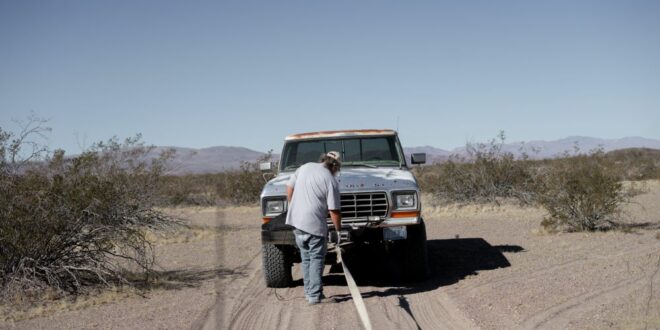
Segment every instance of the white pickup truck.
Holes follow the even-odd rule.
[[[309,162],[317,162],[320,155],[333,150],[341,153],[342,167],[336,178],[339,184],[341,199],[342,231],[337,234],[328,218],[329,235],[342,235],[342,245],[381,244],[388,246],[386,250],[400,249],[400,267],[407,280],[420,280],[428,275],[426,232],[421,213],[420,193],[416,179],[408,167],[396,130],[363,130],[325,131],[290,135],[286,137],[276,176],[266,183],[261,194],[261,200],[263,220],[262,234],[263,271],[267,287],[286,287],[292,284],[291,268],[294,262],[299,262],[300,258],[291,228],[283,224],[283,217],[287,209],[286,184],[291,174],[300,166]],[[426,154],[411,154],[411,164],[423,164],[426,160]],[[276,164],[262,163],[261,170],[268,172],[274,170]]]

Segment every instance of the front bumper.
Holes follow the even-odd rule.
[[[262,238],[262,243],[265,243],[279,245],[296,245],[295,240],[295,235],[292,230],[288,229],[283,230],[273,230],[275,231],[262,230],[261,234]]]
[[[421,220],[421,217],[411,217],[407,218],[386,218],[382,221],[350,220],[346,221],[342,220],[342,231],[348,230],[349,232],[358,233],[367,233],[362,230],[366,229],[370,232],[375,232],[374,230],[381,228],[397,226],[406,226],[419,224]],[[274,230],[265,228],[262,228],[261,235],[262,243],[266,244],[285,245],[296,245],[293,230],[288,228],[278,228]],[[330,221],[328,227],[329,232],[334,231],[334,227]]]
[[[348,219],[346,220],[342,219],[342,227],[345,228],[359,229],[360,228],[380,228],[396,226],[400,226],[415,225],[420,223],[421,216],[415,216],[417,217],[393,218],[386,218],[383,220],[374,221],[365,219]],[[327,224],[329,230],[333,230],[335,228],[330,220]]]
[[[420,217],[412,217],[408,218],[388,218],[378,225],[378,227],[388,227],[395,226],[412,225],[419,224],[420,222]]]

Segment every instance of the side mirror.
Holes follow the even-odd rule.
[[[272,172],[273,170],[273,163],[271,162],[263,162],[259,164],[259,167],[262,172]]]
[[[412,154],[411,155],[411,163],[414,164],[425,164],[426,162],[426,153],[414,153]]]

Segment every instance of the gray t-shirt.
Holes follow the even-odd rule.
[[[307,163],[298,168],[288,181],[287,186],[294,188],[292,199],[289,203],[286,224],[291,225],[310,234],[318,236],[327,236],[327,222],[328,210],[340,210],[340,197],[338,184],[336,180],[329,170],[320,163]]]

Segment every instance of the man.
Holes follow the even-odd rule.
[[[310,305],[317,304],[323,299],[322,276],[327,245],[326,241],[328,236],[326,220],[329,211],[335,229],[339,232],[341,227],[340,197],[338,184],[334,176],[339,170],[341,165],[339,152],[331,151],[321,156],[320,163],[308,163],[300,167],[291,177],[287,184],[287,196],[289,203],[286,224],[295,227],[294,231],[296,243],[301,253],[303,279],[306,298]]]

